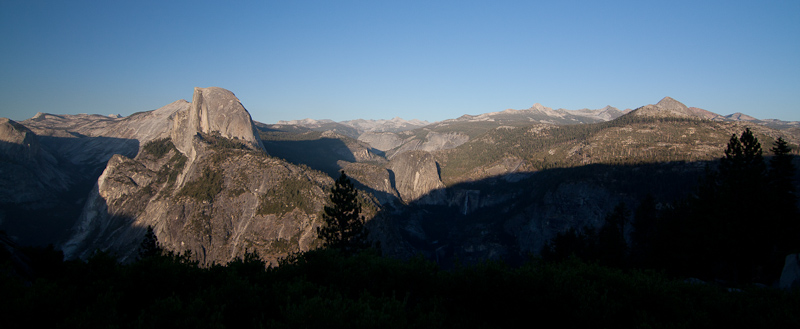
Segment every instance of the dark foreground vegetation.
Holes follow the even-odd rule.
[[[733,135],[716,169],[708,168],[697,189],[685,199],[659,209],[651,196],[645,197],[633,212],[622,203],[606,216],[604,225],[598,229],[590,227],[574,228],[557,235],[542,252],[543,259],[558,261],[574,255],[586,261],[595,261],[607,266],[648,268],[668,271],[672,275],[697,278],[731,285],[756,283],[774,286],[780,277],[787,254],[800,253],[800,216],[793,179],[795,172],[790,148],[783,139],[778,139],[771,149],[772,157],[768,162],[763,159],[761,145],[748,128],[740,137]],[[626,239],[626,231],[630,231],[630,238]]]
[[[161,249],[151,228],[142,243],[139,261],[121,265],[112,254],[98,253],[87,261],[63,261],[63,253],[52,248],[18,248],[0,232],[0,328],[165,328],[358,328],[472,328],[532,326],[579,328],[700,328],[717,327],[800,328],[800,288],[788,291],[768,287],[777,278],[783,256],[800,251],[798,213],[792,180],[794,169],[788,146],[781,140],[777,141],[768,165],[763,158],[760,144],[747,129],[741,137],[733,136],[718,169],[710,169],[696,192],[686,200],[663,211],[649,197],[631,212],[622,204],[609,214],[600,230],[574,229],[557,236],[543,252],[543,258],[533,258],[515,268],[498,261],[444,269],[421,257],[404,260],[381,257],[378,249],[365,243],[366,236],[356,191],[343,173],[331,191],[330,206],[324,208],[325,226],[318,231],[327,249],[314,250],[286,258],[276,267],[269,267],[254,253],[226,264],[202,267],[188,255],[176,255]],[[631,226],[630,240],[625,238],[627,225]]]
[[[399,260],[381,257],[373,250],[350,255],[333,249],[313,251],[288,259],[279,267],[268,268],[252,254],[223,266],[203,268],[183,257],[155,253],[131,264],[119,264],[109,255],[99,253],[87,262],[75,261],[62,262],[60,253],[51,249],[28,249],[25,253],[31,266],[29,274],[21,273],[7,254],[3,257],[0,288],[0,328],[100,327],[107,328],[198,328],[303,327],[308,328],[511,327],[556,324],[560,327],[625,328],[700,327],[732,327],[797,328],[800,324],[800,291],[792,292],[746,285],[734,290],[710,284],[686,282],[651,271],[615,269],[581,261],[575,258],[563,262],[545,263],[535,258],[520,267],[511,268],[501,263],[487,263],[444,271],[425,259]]]

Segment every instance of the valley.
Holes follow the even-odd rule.
[[[244,107],[231,92],[220,88],[196,88],[192,102],[176,101],[157,110],[121,117],[40,114],[19,123],[3,121],[2,171],[13,174],[5,175],[0,227],[21,245],[57,245],[68,258],[88,258],[96,249],[114,253],[123,261],[132,261],[147,226],[153,227],[161,244],[177,253],[191,253],[202,265],[223,264],[254,250],[272,265],[292,253],[310,250],[319,245],[315,231],[332,182],[343,169],[361,191],[372,240],[380,242],[384,254],[403,259],[420,254],[446,267],[457,261],[471,263],[492,259],[518,262],[538,253],[558,234],[579,227],[601,227],[604,218],[619,203],[637,206],[645,195],[652,195],[660,206],[667,207],[689,195],[706,169],[715,166],[731,136],[750,127],[763,145],[770,145],[780,137],[788,141],[796,154],[800,140],[796,122],[761,121],[742,115],[723,116],[688,106],[668,97],[657,103],[624,112],[610,106],[596,110],[555,110],[536,104],[527,110],[506,110],[430,123],[417,120],[357,120],[342,122],[309,119],[266,124],[253,121]]]

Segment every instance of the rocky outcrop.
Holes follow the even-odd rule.
[[[463,133],[458,132],[442,133],[434,131],[428,131],[423,134],[395,133],[365,133],[360,136],[359,140],[367,143],[374,148],[386,152],[389,158],[405,152],[418,150],[431,152],[441,150],[453,149],[469,141],[469,136]],[[420,138],[420,134],[424,139]]]
[[[342,166],[344,171],[354,182],[357,188],[362,190],[366,190],[371,194],[376,197],[381,205],[391,204],[400,199],[400,195],[395,188],[394,178],[388,169],[371,164],[365,163],[347,163]]]
[[[358,137],[358,140],[367,143],[372,147],[381,151],[385,152],[396,148],[404,144],[404,139],[397,134],[390,132],[365,132]]]
[[[193,258],[204,264],[225,263],[250,251],[256,251],[269,262],[277,263],[278,259],[291,253],[312,248],[317,243],[315,229],[320,223],[318,216],[326,200],[326,191],[332,180],[324,174],[295,166],[259,151],[224,148],[199,142],[195,144],[196,160],[192,163],[167,140],[160,141],[170,151],[159,155],[144,151],[133,159],[118,155],[112,158],[85,205],[71,237],[62,247],[66,258],[86,258],[95,250],[107,251],[118,255],[121,261],[135,260],[146,226],[152,226],[159,240],[166,249],[179,253],[190,252]]]
[[[409,202],[418,199],[434,190],[439,189],[444,187],[439,175],[438,165],[433,156],[429,152],[423,151],[412,151],[399,154],[393,158],[387,166],[394,178],[396,189],[404,202]]]
[[[28,128],[14,121],[7,118],[0,118],[0,155],[9,158],[16,158],[25,161],[32,161],[39,155],[40,149],[39,141],[36,135]]]
[[[72,180],[58,166],[58,162],[48,151],[43,149],[38,136],[32,131],[23,125],[7,118],[0,118],[0,170],[5,178],[0,181],[0,203],[16,203],[38,202],[55,203],[54,194],[65,191],[71,184]]]
[[[249,114],[232,92],[218,87],[203,88],[195,87],[192,104],[187,110],[178,112],[174,119],[170,136],[178,150],[185,154],[194,154],[192,147],[193,139],[200,133],[210,134],[217,133],[222,137],[241,141],[252,149],[264,150],[253,121]]]

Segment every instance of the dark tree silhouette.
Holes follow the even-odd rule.
[[[329,199],[330,204],[324,207],[323,219],[325,223],[317,229],[318,236],[323,240],[324,247],[336,249],[347,252],[353,252],[370,247],[367,241],[368,231],[364,225],[365,220],[361,213],[361,206],[358,200],[358,192],[354,187],[352,183],[342,170],[341,174],[330,191]]]
[[[776,140],[773,147],[769,150],[773,151],[773,156],[770,161],[769,180],[770,188],[774,193],[779,203],[789,206],[795,210],[797,201],[795,187],[793,180],[795,172],[795,168],[792,161],[791,149],[786,141],[781,137]]]
[[[653,253],[653,246],[658,232],[660,216],[655,199],[652,194],[647,194],[636,209],[634,216],[634,221],[632,222],[633,230],[631,234],[631,248],[630,252],[631,260],[634,264],[641,266],[649,266],[654,259],[650,259]]]
[[[625,237],[624,230],[630,216],[630,212],[622,201],[616,206],[612,212],[605,217],[605,222],[598,234],[598,239],[599,259],[601,264],[609,266],[623,266],[626,262],[628,249]]]
[[[544,260],[551,261],[563,261],[572,257],[576,257],[588,261],[592,261],[596,259],[596,245],[597,235],[593,229],[587,226],[580,230],[571,227],[567,231],[558,233],[554,238],[547,242],[542,250],[541,255]]]
[[[763,157],[763,152],[760,143],[748,127],[741,135],[738,139],[734,133],[731,138],[725,151],[725,156],[721,159],[720,166],[720,174],[723,179],[722,183],[732,192],[741,195],[744,189],[759,189],[765,181],[764,177],[766,170],[766,166]]]
[[[157,256],[163,255],[163,250],[159,243],[152,227],[148,225],[145,235],[140,245],[139,252],[139,259],[144,259],[152,257]]]
[[[786,254],[800,251],[800,212],[797,207],[797,200],[794,182],[795,168],[792,162],[791,148],[783,138],[778,138],[771,149],[773,156],[770,160],[768,178],[770,200],[768,204],[768,211],[776,226],[780,228],[773,240],[775,245],[775,266],[781,266]]]

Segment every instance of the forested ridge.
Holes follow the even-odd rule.
[[[719,157],[718,150],[726,144],[730,133],[743,130],[739,126],[729,123],[690,118],[665,117],[659,118],[626,115],[611,121],[588,124],[562,125],[539,124],[526,126],[500,127],[487,131],[455,149],[434,152],[442,166],[442,178],[447,184],[486,176],[477,172],[475,168],[486,168],[506,159],[522,159],[524,168],[517,168],[522,171],[534,171],[556,168],[570,168],[589,164],[632,165],[676,161],[692,162],[713,160]],[[758,135],[769,146],[776,138],[766,134]],[[797,147],[792,148],[797,155]]]

